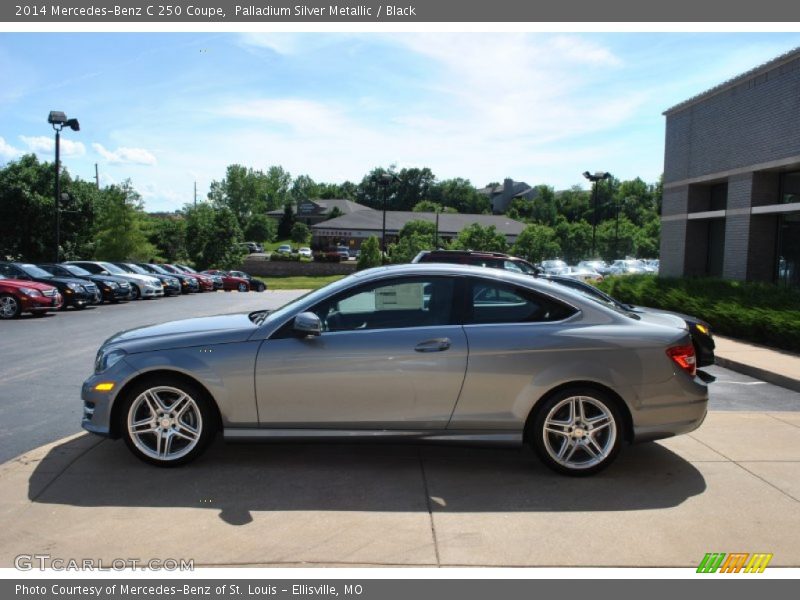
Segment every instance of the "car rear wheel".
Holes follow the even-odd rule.
[[[573,388],[560,391],[544,401],[537,412],[528,436],[539,458],[550,468],[560,473],[576,476],[591,475],[607,467],[616,458],[621,446],[623,424],[618,407],[605,393],[589,388]]]
[[[258,292],[264,292],[266,288],[266,286],[261,282],[257,282],[255,285],[255,290]]]
[[[158,466],[169,467],[185,464],[197,458],[205,449],[214,436],[216,429],[215,413],[207,396],[199,387],[179,378],[162,377],[147,381],[135,386],[126,394],[119,428],[128,447],[139,459]]]
[[[0,295],[0,318],[5,319],[11,319],[19,317],[21,310],[21,303],[12,295],[8,294]]]
[[[247,284],[243,282],[238,284],[238,291],[241,292],[247,292],[248,290],[249,289]]]

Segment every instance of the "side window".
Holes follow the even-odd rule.
[[[324,331],[343,331],[447,325],[452,323],[453,288],[454,282],[451,278],[428,278],[399,279],[383,282],[342,295],[321,303],[311,310],[320,316]]]
[[[575,310],[561,303],[531,291],[496,282],[474,279],[471,286],[471,300],[466,321],[470,324],[489,324],[510,323],[543,322],[562,320],[574,314]]]
[[[505,260],[503,264],[503,269],[519,273],[523,273],[524,272],[518,265],[511,261]]]

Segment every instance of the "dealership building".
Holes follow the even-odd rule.
[[[740,280],[766,281],[800,286],[800,49],[796,49],[666,110],[666,129],[660,273],[666,276],[712,276]]]

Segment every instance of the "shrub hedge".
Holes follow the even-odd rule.
[[[770,284],[705,278],[662,278],[651,275],[608,277],[597,286],[622,302],[681,312],[699,317],[709,322],[716,333],[730,337],[796,352],[800,352],[800,291]]]

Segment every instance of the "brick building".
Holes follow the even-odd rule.
[[[660,273],[665,276],[704,275],[743,280],[771,281],[800,286],[800,49],[797,49],[666,110],[666,131]]]

